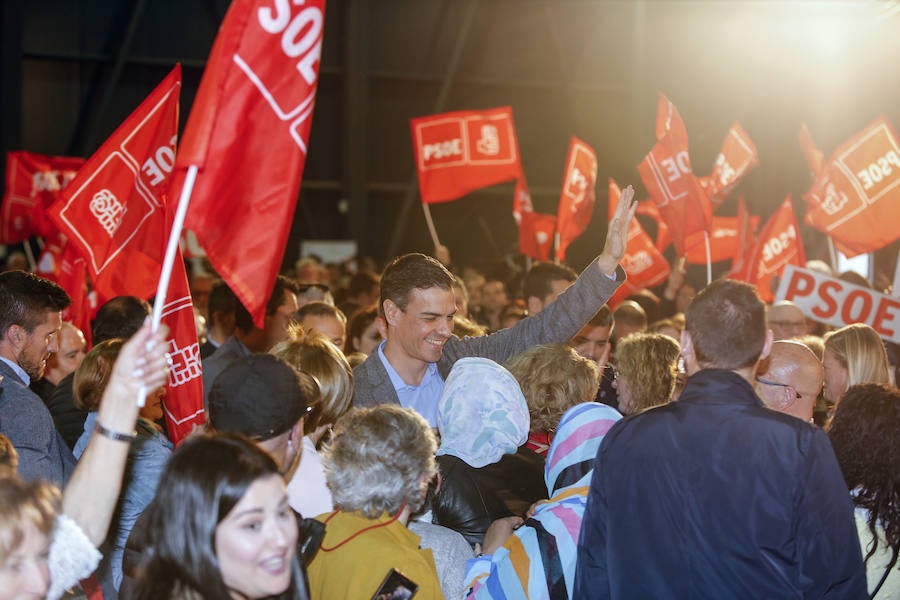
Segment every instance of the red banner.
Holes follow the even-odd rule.
[[[173,361],[168,376],[166,396],[164,407],[170,439],[177,444],[189,434],[195,426],[202,425],[205,421],[203,401],[203,386],[200,354],[195,322],[193,306],[183,261],[180,252],[174,261],[172,275],[162,312],[162,323],[168,326],[170,333],[168,353]]]
[[[798,139],[806,161],[809,167],[812,177],[815,178],[821,172],[824,162],[824,154],[816,145],[805,123],[803,123],[798,134]]]
[[[640,201],[636,210],[636,214],[650,217],[656,222],[657,232],[655,246],[657,250],[661,253],[665,251],[672,241],[668,226],[665,222],[660,214],[656,204],[651,201]]]
[[[163,209],[164,196],[174,163],[178,116],[178,101],[181,85],[180,65],[176,67],[87,161],[50,211],[51,218],[85,258],[95,288],[104,300],[124,293],[148,299],[155,293],[166,237]]]
[[[518,179],[516,185],[513,206],[513,215],[519,229],[519,252],[525,256],[529,256],[537,260],[546,261],[550,260],[550,255],[556,223],[556,216],[534,212],[530,194],[525,176],[521,174]]]
[[[720,152],[715,161],[712,172],[709,178],[707,191],[713,210],[717,209],[728,197],[738,182],[753,168],[758,166],[759,162],[756,148],[749,136],[736,121],[728,131]]]
[[[411,119],[411,127],[414,153],[422,203],[438,203],[457,199],[475,190],[519,177],[521,171],[519,154],[511,107],[503,107],[484,111],[458,111]]]
[[[163,81],[88,160],[51,210],[51,216],[75,248],[84,256],[97,290],[104,300],[120,295],[132,295],[145,298],[155,295],[168,234],[165,194],[175,162],[175,147],[178,119],[178,100],[181,86],[180,67],[176,67]],[[169,436],[176,444],[196,425],[204,422],[202,386],[196,330],[183,262],[179,252],[176,257],[162,320],[170,329],[170,344],[173,361],[165,403]],[[77,281],[77,271],[71,276]]]
[[[678,255],[683,256],[685,252],[685,238],[692,233],[709,229],[712,217],[712,210],[708,199],[697,177],[693,174],[688,153],[688,141],[686,129],[677,110],[665,96],[660,93],[657,116],[657,142],[637,167],[647,190],[658,206],[660,214],[668,226]]]
[[[556,259],[561,262],[565,261],[567,247],[588,227],[592,216],[595,199],[595,190],[597,174],[597,160],[595,151],[588,145],[574,136],[570,142],[557,217],[558,244],[556,250]]]
[[[613,308],[629,295],[643,288],[651,287],[663,282],[668,278],[671,268],[667,261],[657,249],[653,241],[636,219],[633,219],[629,227],[626,251],[621,263],[628,277],[608,302]],[[620,200],[621,190],[612,178],[610,178],[608,199],[610,215],[614,214],[615,208]]]
[[[86,269],[84,259],[61,233],[57,232],[53,237],[47,238],[37,262],[36,274],[47,279],[54,281],[63,288],[71,299],[71,303],[63,312],[63,320],[72,322],[83,332],[89,348],[91,344],[91,322],[95,308],[89,300],[88,295]]]
[[[306,156],[318,78],[324,20],[325,0],[273,4],[268,0],[235,0],[231,5],[217,35],[183,134],[170,196],[173,202],[178,202],[188,167],[197,166],[199,171],[184,226],[195,232],[211,263],[248,310],[259,327],[263,327],[265,308],[281,265],[298,198]]]
[[[823,168],[809,192],[804,197],[809,206],[805,218],[808,224],[828,234],[843,253],[849,257],[881,249],[900,237],[900,229],[897,225],[897,216],[900,212],[900,147],[897,134],[886,118],[880,117],[851,139],[838,148]]]
[[[788,264],[805,267],[804,249],[795,217],[790,196],[788,196],[763,228],[757,239],[751,261],[751,283],[755,285],[759,294],[763,301],[770,302],[775,298],[770,284],[773,277],[780,276]]]
[[[35,235],[52,238],[56,228],[46,217],[46,209],[57,200],[60,192],[74,177],[77,171],[84,162],[84,158],[68,157],[52,157],[29,152],[7,152],[6,184],[0,217],[0,244],[17,244]]]
[[[717,262],[734,259],[740,255],[740,225],[738,217],[724,217],[714,216],[712,222],[712,226],[709,234],[710,252],[710,262]],[[707,260],[706,253],[706,245],[703,232],[690,235],[686,242],[687,251],[686,262],[690,264],[706,264]],[[759,217],[752,217],[752,227],[756,227]]]
[[[755,233],[760,217],[751,216],[742,195],[738,200],[737,219],[738,238],[737,245],[738,251],[729,270],[728,277],[742,281],[750,281],[749,267],[752,263],[752,255],[755,244]]]

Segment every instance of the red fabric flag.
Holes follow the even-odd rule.
[[[657,142],[637,167],[649,194],[658,205],[660,214],[667,224],[679,256],[683,256],[685,251],[685,238],[692,233],[709,229],[712,217],[711,205],[698,179],[692,172],[688,150],[688,141],[686,129],[677,110],[665,96],[660,93],[657,116]]]
[[[750,280],[749,267],[752,263],[752,255],[755,243],[755,233],[760,217],[750,215],[742,195],[738,202],[737,216],[738,228],[737,252],[727,277],[746,282]]]
[[[162,323],[168,326],[170,334],[168,351],[172,360],[172,365],[169,371],[164,409],[170,439],[177,444],[189,434],[195,426],[203,425],[205,418],[203,399],[203,387],[199,346],[196,330],[193,306],[183,261],[179,251],[174,261],[172,274],[165,304],[162,310]]]
[[[324,20],[325,0],[273,4],[267,0],[236,0],[231,4],[216,38],[184,131],[169,197],[173,203],[179,200],[188,168],[193,165],[199,168],[184,226],[195,232],[211,263],[248,310],[259,328],[263,326],[266,305],[280,267],[293,219],[306,157],[318,76]]]
[[[774,292],[771,288],[771,281],[773,277],[781,275],[788,264],[805,267],[804,249],[795,217],[790,196],[788,196],[763,228],[757,239],[751,261],[751,283],[755,285],[762,300],[766,302],[774,301]]]
[[[166,209],[166,191],[175,162],[175,145],[178,119],[178,99],[181,85],[180,67],[176,67],[167,77],[88,160],[51,211],[51,216],[69,239],[69,245],[77,248],[85,258],[97,291],[105,299],[124,294],[147,298],[155,294],[169,230]],[[170,439],[178,444],[194,425],[204,422],[202,386],[196,330],[181,252],[176,255],[162,321],[170,330],[170,351],[173,361],[164,405]]]
[[[743,129],[738,122],[735,122],[728,131],[720,152],[715,161],[712,172],[708,180],[709,184],[707,191],[713,210],[717,209],[727,198],[738,182],[753,168],[758,166],[759,162],[756,148],[749,136]]]
[[[637,219],[633,219],[629,227],[626,251],[621,263],[628,277],[608,302],[613,308],[629,295],[643,288],[651,287],[663,282],[668,278],[671,268],[667,261],[657,249],[653,241],[640,224]],[[609,215],[613,215],[621,194],[620,189],[613,179],[609,179]]]
[[[718,262],[730,259],[734,259],[739,255],[740,245],[740,221],[738,217],[724,217],[714,216],[712,222],[712,226],[709,234],[710,252],[710,262]],[[706,245],[703,232],[690,235],[686,241],[687,252],[686,262],[690,264],[706,264]],[[755,227],[758,222],[758,217],[752,217]]]
[[[70,157],[54,157],[28,152],[7,152],[6,184],[0,217],[0,244],[16,244],[36,235],[52,239],[56,227],[46,218],[46,209],[57,200],[60,192],[74,177],[77,171],[84,162],[84,158]]]
[[[415,160],[419,180],[420,192],[423,203],[438,203],[457,199],[475,190],[519,177],[521,169],[516,135],[510,106],[481,111],[458,111],[417,118],[410,120]]]
[[[556,216],[534,212],[530,194],[525,176],[521,174],[516,184],[513,207],[513,215],[519,230],[519,250],[521,254],[543,261],[549,261],[556,222]]]
[[[660,214],[656,204],[651,201],[640,201],[636,210],[636,214],[650,217],[656,222],[657,232],[655,245],[657,250],[661,253],[665,251],[672,241],[671,235],[668,227]]]
[[[69,244],[65,236],[57,232],[53,237],[47,239],[37,262],[36,274],[55,282],[66,291],[71,300],[69,307],[63,311],[63,320],[72,322],[83,332],[89,348],[91,344],[91,331],[90,326],[94,311],[88,295],[86,269],[84,260],[73,245]]]
[[[900,147],[897,134],[885,117],[880,117],[868,125],[858,134],[838,148],[821,171],[814,184],[804,198],[808,204],[805,220],[810,225],[828,234],[843,253],[849,257],[878,250],[900,238],[900,229],[897,225],[897,216],[900,212]]]
[[[801,125],[798,137],[800,145],[803,151],[804,157],[809,167],[812,177],[815,178],[821,172],[824,162],[824,154],[816,145],[805,123]]]
[[[174,151],[178,119],[178,100],[181,86],[180,65],[176,67],[88,160],[50,210],[50,217],[85,258],[95,288],[105,300],[124,293],[148,299],[155,293],[166,239],[163,198],[174,163]]]
[[[557,215],[557,226],[558,242],[556,250],[556,259],[560,262],[564,262],[567,248],[589,225],[593,211],[597,173],[597,160],[595,151],[587,144],[573,136],[570,142],[560,200]]]

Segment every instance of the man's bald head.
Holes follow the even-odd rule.
[[[793,302],[787,301],[782,301],[772,305],[767,311],[767,323],[769,327],[773,332],[773,336],[776,341],[788,339],[808,333],[808,329],[805,317],[801,310]]]
[[[812,419],[814,405],[823,385],[824,373],[822,364],[813,352],[804,344],[791,340],[781,340],[773,343],[771,352],[762,372],[758,376],[758,390],[763,401],[770,408],[808,421]]]

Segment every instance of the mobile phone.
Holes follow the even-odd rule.
[[[418,589],[418,585],[395,569],[391,569],[376,592],[372,597],[372,600],[408,600],[414,597]]]

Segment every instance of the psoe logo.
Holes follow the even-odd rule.
[[[97,192],[92,198],[89,204],[89,208],[91,213],[106,232],[111,239],[114,236],[120,225],[126,211],[122,204],[110,190],[104,188]]]
[[[833,182],[829,182],[825,188],[825,194],[821,204],[822,209],[827,215],[831,216],[841,211],[848,202],[848,198],[846,194],[842,192],[839,192]]]
[[[485,124],[481,126],[481,136],[476,143],[478,151],[482,154],[493,156],[498,154],[500,150],[500,144],[499,133],[497,127],[491,124]]]

